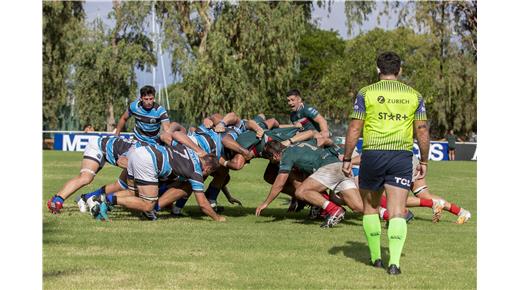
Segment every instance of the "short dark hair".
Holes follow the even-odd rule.
[[[275,153],[280,154],[282,150],[282,149],[286,148],[280,142],[276,140],[271,140],[273,141],[267,142],[261,156],[267,159],[271,159],[274,155]]]
[[[286,94],[286,98],[287,97],[294,95],[300,97],[301,97],[300,91],[297,89],[293,89],[289,90]]]
[[[141,97],[151,95],[155,96],[155,94],[156,92],[154,87],[149,85],[144,85],[140,90],[140,95]]]
[[[209,172],[211,173],[215,171],[218,167],[219,165],[218,160],[215,154],[214,153],[210,153],[200,158],[204,161],[205,165],[205,167],[207,167]]]
[[[377,58],[377,66],[379,69],[381,74],[386,75],[398,75],[401,67],[401,58],[394,52],[382,52]]]

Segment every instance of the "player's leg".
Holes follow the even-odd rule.
[[[129,187],[132,189],[136,189],[137,196],[133,195],[128,195],[120,196],[118,193],[107,195],[107,202],[111,205],[121,205],[127,208],[142,211],[148,219],[155,220],[156,217],[153,211],[154,206],[158,199],[158,185],[159,185],[157,173],[152,156],[148,152],[145,147],[139,147],[128,155],[128,171]]]
[[[466,222],[471,216],[470,212],[458,206],[457,204],[447,201],[441,197],[430,192],[428,187],[426,184],[425,179],[417,180],[414,182],[412,191],[414,195],[422,200],[430,200],[437,201],[438,204],[442,203],[444,209],[457,216],[458,216],[457,223],[462,224]]]
[[[137,187],[138,192],[138,196],[129,195],[121,196],[117,196],[117,200],[113,205],[120,205],[125,207],[125,208],[137,210],[144,212],[150,212],[154,209],[154,205],[158,198],[158,189],[157,185],[148,185],[138,184]]]
[[[344,203],[353,211],[359,213],[363,213],[363,203],[360,192],[357,188],[348,188],[350,189],[342,190],[341,192],[341,196]]]
[[[114,193],[121,191],[122,192],[128,189],[127,180],[127,170],[124,168],[120,174],[119,179],[112,183],[104,185],[92,192],[89,192],[80,196],[78,200],[78,206],[81,212],[87,212],[87,210],[92,208],[92,206],[96,204],[95,200],[103,200],[103,196],[107,194]],[[123,195],[120,192],[119,195]],[[127,194],[132,194],[131,192]]]
[[[74,177],[65,183],[58,193],[51,198],[47,203],[49,210],[53,213],[58,213],[62,207],[65,200],[74,193],[81,188],[91,183],[100,167],[100,162],[91,159],[83,158],[80,174]]]
[[[321,193],[329,189],[333,189],[339,182],[339,180],[345,178],[340,169],[342,165],[341,161],[336,163],[329,164],[320,168],[306,179],[296,191],[296,196],[315,206],[319,206],[326,211],[327,217],[325,221],[322,225],[322,227],[331,227],[336,225],[344,218],[345,210],[340,206],[339,206],[325,198]]]
[[[217,208],[217,199],[221,188],[226,185],[229,181],[229,169],[220,166],[212,175],[213,179],[206,190],[204,194],[215,211]],[[235,157],[239,155],[238,153]]]

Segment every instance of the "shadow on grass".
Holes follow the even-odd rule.
[[[366,242],[347,241],[347,244],[343,246],[335,246],[329,249],[328,251],[330,255],[335,255],[339,253],[339,252],[343,252],[344,256],[348,258],[353,259],[360,263],[371,266],[370,259],[370,255],[368,245]],[[389,256],[389,251],[388,247],[381,247],[381,254],[383,261],[387,261]],[[402,252],[401,256],[403,257],[406,255]]]
[[[75,270],[53,270],[51,271],[43,271],[43,279],[50,278],[56,278],[62,276],[76,275],[76,274],[80,272],[81,271]]]

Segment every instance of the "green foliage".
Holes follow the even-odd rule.
[[[204,31],[207,35],[206,42],[195,42],[186,52],[191,52],[195,58],[180,69],[184,78],[182,85],[187,94],[177,100],[177,106],[185,108],[189,120],[194,121],[215,112],[234,111],[240,115],[248,116],[260,112],[269,112],[285,110],[285,101],[283,96],[296,72],[297,44],[304,31],[304,19],[301,7],[288,2],[267,3],[263,2],[240,2],[235,4],[225,3],[218,11],[218,16]],[[198,9],[199,19],[202,11]]]
[[[77,1],[45,1],[42,3],[43,37],[42,52],[43,58],[43,102],[42,106],[43,112],[43,127],[46,129],[56,129],[60,124],[60,112],[62,116],[65,110],[70,110],[70,89],[67,82],[69,77],[74,46],[77,44],[76,40],[84,18],[83,2]]]
[[[429,43],[419,49],[419,53],[400,55],[405,61],[404,80],[421,92],[427,101],[427,108],[433,135],[442,136],[447,129],[453,129],[460,134],[466,134],[472,131],[476,131],[477,124],[476,113],[476,59],[477,29],[477,8],[476,1],[437,1],[401,2],[385,2],[375,16],[376,3],[370,2],[350,2],[344,6],[347,17],[347,24],[348,28],[365,23],[369,16],[373,17],[392,14],[397,16],[397,26],[409,28],[425,37]],[[373,47],[382,47],[383,43],[377,43]],[[430,50],[426,52],[423,48]]]
[[[334,108],[333,104],[338,98],[330,98],[335,95],[329,93],[323,94],[327,88],[322,86],[322,79],[333,66],[343,61],[345,53],[346,44],[335,31],[326,31],[318,29],[312,25],[307,25],[307,30],[301,39],[298,47],[298,51],[300,56],[299,69],[295,82],[297,85],[293,86],[300,89],[307,104],[320,104],[319,109],[322,114],[326,112],[329,117],[333,117],[333,112],[330,111],[331,104]]]
[[[98,130],[105,130],[110,131],[115,127],[115,123],[127,108],[128,104],[137,98],[137,86],[134,68],[144,69],[148,65],[152,65],[156,62],[153,52],[152,42],[139,27],[146,15],[141,5],[136,5],[132,2],[125,2],[121,6],[116,5],[110,16],[115,18],[115,27],[109,29],[99,21],[95,21],[92,28],[85,28],[84,35],[78,48],[75,60],[74,83],[74,91],[77,101],[78,116],[81,124],[91,124]]]

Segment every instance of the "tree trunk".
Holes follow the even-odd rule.
[[[109,104],[108,107],[107,127],[107,132],[112,132],[115,128],[115,118],[114,113],[113,104]]]

